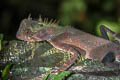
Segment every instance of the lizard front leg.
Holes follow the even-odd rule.
[[[67,60],[66,61],[63,65],[63,66],[57,69],[56,69],[55,73],[57,73],[61,71],[67,70],[75,61],[78,57],[79,55],[82,51],[83,50],[79,51],[81,50],[78,51],[78,49],[71,45],[63,43],[57,42],[52,42],[54,43],[50,43],[56,48],[62,50],[66,52],[70,52],[72,54],[71,58],[70,58]],[[54,74],[54,71],[53,72]]]

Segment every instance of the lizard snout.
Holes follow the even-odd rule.
[[[26,41],[30,41],[31,39],[31,38],[26,36],[22,34],[17,33],[16,35],[17,39],[23,40]]]

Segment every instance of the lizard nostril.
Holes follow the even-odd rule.
[[[28,41],[29,40],[32,38],[28,37]]]

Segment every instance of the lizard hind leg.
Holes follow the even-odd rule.
[[[115,61],[115,54],[112,52],[108,52],[108,54],[106,54],[106,56],[102,59],[102,63],[106,64],[107,63],[111,63]]]
[[[114,52],[108,52],[108,54],[106,54],[106,56],[102,59],[102,63],[106,66],[114,68],[119,69],[119,62],[118,64],[115,60],[115,56]]]

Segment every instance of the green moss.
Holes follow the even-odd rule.
[[[41,79],[40,78],[41,76],[46,75],[46,71],[47,72],[53,68],[55,67],[59,67],[63,65],[66,60],[71,57],[71,53],[69,53],[59,50],[55,48],[50,44],[46,42],[33,43],[29,43],[22,41],[17,41],[13,40],[15,41],[10,41],[8,46],[4,47],[1,52],[2,56],[0,59],[2,61],[3,59],[4,63],[8,63],[8,62],[12,64],[13,63],[15,64],[11,70],[12,73],[11,74],[12,77],[11,79],[12,80],[12,78],[20,78],[23,80]],[[81,72],[85,72],[86,74],[80,73],[75,73],[72,77],[72,74],[70,77],[73,79],[81,79],[85,78],[85,79],[94,77],[97,78],[103,78],[102,76],[94,76],[87,74],[89,72],[93,72],[105,71],[109,71],[114,72],[115,69],[113,68],[106,67],[98,60],[92,60],[86,59],[83,57],[79,57],[77,61],[74,64],[69,70]],[[62,76],[61,79],[67,75],[67,74],[70,75],[69,74],[65,72],[66,73],[62,72],[64,73],[59,73],[61,74],[56,76]],[[52,77],[54,76],[50,77],[52,75],[48,76],[50,79],[54,78]],[[119,78],[119,77],[120,76],[116,77]],[[78,75],[80,76],[75,76]],[[103,72],[102,74],[104,74]],[[105,78],[107,77],[103,77]]]

